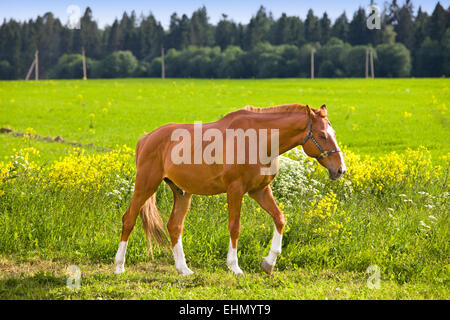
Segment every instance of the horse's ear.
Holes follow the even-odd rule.
[[[311,115],[310,116],[314,115],[314,113],[310,106],[308,105],[306,105],[306,111],[307,115]]]
[[[320,111],[320,115],[323,117],[327,117],[327,108],[325,104],[321,106]]]

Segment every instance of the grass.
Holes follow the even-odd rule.
[[[368,289],[366,276],[353,272],[338,272],[331,270],[298,270],[278,272],[271,276],[263,274],[250,274],[237,278],[227,271],[219,270],[212,272],[197,270],[192,277],[181,277],[170,266],[153,263],[140,263],[129,266],[126,273],[119,276],[112,274],[113,267],[107,264],[89,264],[79,265],[82,273],[80,289],[74,290],[67,287],[67,263],[33,260],[25,262],[7,259],[1,259],[0,264],[0,298],[5,299],[21,299],[25,297],[29,299],[88,299],[95,300],[118,299],[229,299],[278,299],[300,299],[439,299],[445,296],[445,292],[431,291],[426,283],[405,284],[400,285],[394,281],[384,280],[379,290]]]
[[[0,187],[5,193],[0,198],[0,298],[65,299],[326,299],[448,299],[449,269],[448,231],[448,129],[447,110],[449,81],[445,79],[355,80],[177,80],[128,79],[123,80],[0,82],[0,127],[8,127],[20,132],[29,132],[109,148],[125,144],[133,148],[139,136],[167,122],[212,121],[229,112],[250,104],[261,106],[298,102],[318,107],[325,102],[340,143],[356,154],[375,158],[349,161],[353,176],[332,184],[324,172],[318,169],[307,175],[302,171],[281,172],[274,185],[274,192],[286,215],[289,229],[283,240],[283,251],[273,276],[264,275],[259,266],[263,255],[268,251],[273,228],[271,218],[246,196],[243,203],[242,231],[239,243],[239,262],[246,275],[237,279],[227,269],[225,262],[228,243],[226,200],[224,196],[210,197],[194,196],[192,206],[186,220],[183,242],[188,264],[196,273],[193,277],[181,278],[176,274],[170,251],[158,251],[153,261],[148,255],[141,223],[136,226],[127,253],[126,274],[119,277],[113,276],[113,262],[121,227],[121,216],[128,206],[131,194],[126,188],[117,195],[108,194],[120,186],[99,181],[100,191],[87,193],[77,188],[52,187],[48,172],[58,171],[51,165],[61,157],[66,157],[72,145],[0,135],[0,161],[7,161],[23,147],[32,147],[40,151],[34,171],[15,169],[15,178],[7,179]],[[82,287],[75,292],[66,287],[66,267],[76,263],[82,270]],[[164,219],[168,219],[172,203],[170,190],[162,184],[158,192],[158,204]],[[381,272],[381,289],[372,290],[367,287],[367,267],[376,264]],[[105,167],[115,166],[108,154],[86,146],[87,156],[105,155]],[[129,158],[124,165],[131,167],[131,173],[117,172],[130,184],[133,180],[133,159]],[[330,218],[320,219],[319,205],[329,208],[336,203],[336,209],[329,209]],[[423,144],[430,152],[405,153],[407,148],[418,149]],[[403,179],[396,180],[397,169],[406,165]],[[90,172],[89,160],[85,167],[75,167],[80,172]],[[368,163],[379,170],[371,173]],[[362,177],[355,179],[358,169]]]
[[[105,147],[125,144],[134,147],[139,136],[161,125],[171,122],[215,121],[220,117],[245,105],[266,106],[296,102],[318,108],[325,103],[328,107],[329,116],[337,133],[339,142],[359,154],[381,155],[393,150],[404,150],[408,147],[426,146],[434,154],[446,154],[449,149],[447,138],[449,133],[449,124],[447,112],[450,79],[378,79],[374,81],[357,79],[315,80],[296,79],[278,80],[192,80],[168,79],[164,81],[152,79],[127,79],[123,80],[55,81],[24,82],[18,81],[0,82],[0,127],[8,126],[18,131],[24,131],[29,127],[42,136],[61,136],[67,140],[93,144]],[[7,155],[8,150],[0,149],[1,155]]]

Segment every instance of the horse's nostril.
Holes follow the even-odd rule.
[[[341,175],[343,174],[343,171],[341,166],[338,170],[338,174]]]

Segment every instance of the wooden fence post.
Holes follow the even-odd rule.
[[[311,79],[314,79],[314,56],[315,50],[313,47],[311,50]]]
[[[36,81],[39,80],[39,60],[38,55],[39,51],[37,50],[36,49],[35,58],[35,79]]]
[[[370,58],[371,72],[371,76],[373,80],[375,76],[374,75],[374,68],[373,53],[373,48],[371,48],[370,53]]]
[[[83,46],[82,49],[82,56],[83,72],[83,80],[87,80],[87,76],[86,63],[85,50]]]
[[[34,58],[33,61],[25,78],[26,81],[28,81],[34,68],[36,61]]]
[[[35,74],[35,80],[38,80],[39,76],[38,69],[38,50],[36,50],[34,59],[29,69],[25,78],[26,81],[28,81],[30,77],[33,70],[34,68]]]

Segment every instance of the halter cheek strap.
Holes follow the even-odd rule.
[[[321,153],[316,159],[319,161],[324,158],[328,157],[331,154],[341,152],[339,149],[334,150],[330,151],[326,151],[322,148],[318,142],[314,137],[312,133],[312,125],[311,118],[309,118],[308,129],[308,133],[307,135],[301,144],[303,146],[309,140],[307,139],[311,139]]]

